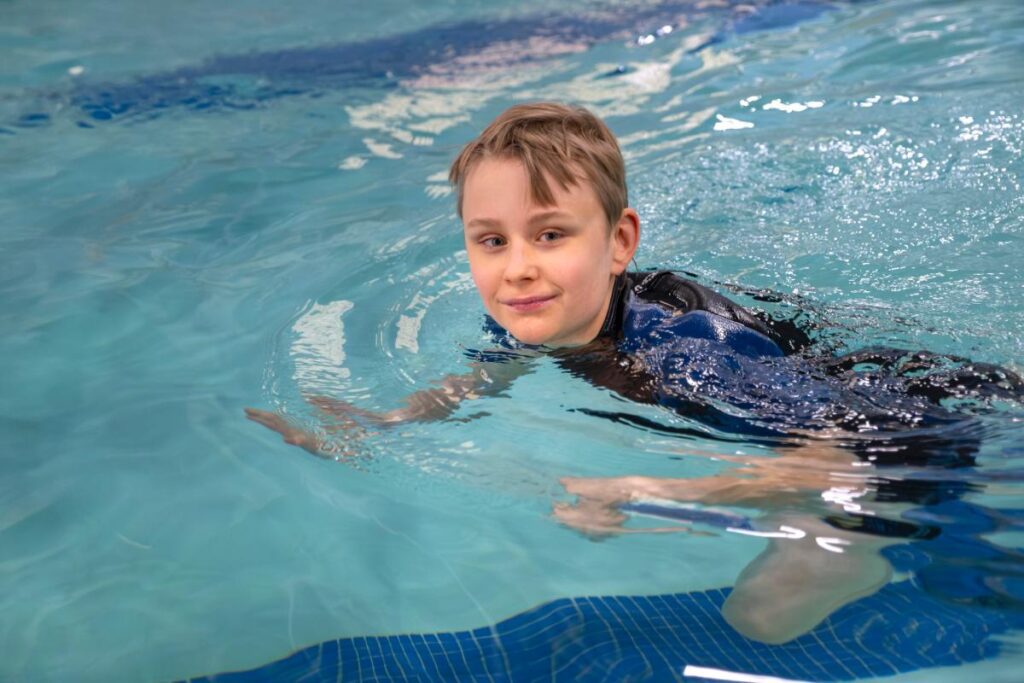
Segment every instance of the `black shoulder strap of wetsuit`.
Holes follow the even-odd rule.
[[[774,320],[767,316],[760,317],[712,290],[669,271],[642,273],[631,273],[627,275],[628,283],[635,295],[644,300],[660,304],[680,313],[695,311],[705,311],[741,324],[770,338],[787,354],[793,353],[809,344],[809,337],[792,322]]]

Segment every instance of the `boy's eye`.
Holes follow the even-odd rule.
[[[496,248],[504,245],[505,243],[504,238],[497,236],[491,236],[483,239],[479,242],[484,246],[490,248]]]
[[[559,239],[563,236],[560,232],[553,230],[543,231],[539,237],[540,240],[547,242],[554,241]]]

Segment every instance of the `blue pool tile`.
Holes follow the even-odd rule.
[[[682,680],[686,665],[804,680],[839,681],[891,675],[931,667],[959,665],[999,656],[1001,644],[996,636],[1024,628],[1024,614],[953,604],[931,598],[905,582],[888,586],[876,594],[843,607],[811,632],[787,643],[773,646],[748,640],[729,627],[720,612],[728,593],[727,589],[675,595],[587,597],[557,600],[487,627],[458,632],[349,638],[327,641],[250,671],[224,673],[193,679],[204,682],[233,683],[348,681],[484,681],[496,683],[528,681]]]

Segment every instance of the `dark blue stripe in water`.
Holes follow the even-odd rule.
[[[720,611],[729,589],[648,597],[595,597],[556,600],[487,628],[450,633],[338,639],[306,648],[280,660],[249,671],[217,674],[192,680],[225,683],[249,683],[279,681],[413,681],[682,680],[686,665],[801,680],[838,681],[890,675],[932,667],[960,665],[998,656],[1000,649],[999,635],[1024,626],[1024,615],[1018,612],[962,607],[931,598],[906,582],[889,585],[876,594],[841,608],[813,631],[784,645],[767,645],[743,638],[724,622]]]
[[[671,520],[704,524],[724,528],[751,530],[753,526],[749,518],[724,511],[694,507],[686,507],[638,502],[624,504],[619,507],[622,511]]]
[[[68,94],[52,93],[45,100],[66,102],[86,115],[84,126],[129,117],[154,118],[170,110],[244,110],[259,107],[270,101],[297,95],[316,96],[328,90],[383,89],[397,87],[401,80],[429,73],[434,66],[454,63],[458,58],[484,53],[497,45],[518,44],[519,50],[506,50],[504,69],[553,56],[549,51],[532,47],[539,38],[543,44],[561,43],[588,48],[600,42],[638,36],[693,15],[716,13],[722,18],[723,28],[695,51],[726,39],[727,35],[782,28],[815,18],[832,7],[857,0],[730,0],[724,7],[699,5],[691,0],[666,0],[603,7],[601,12],[568,14],[546,13],[515,18],[469,19],[461,22],[428,26],[406,33],[355,42],[261,52],[219,55],[197,65],[146,75],[121,83],[83,81]],[[50,112],[25,113],[11,124],[18,128],[32,128],[50,123]],[[611,72],[610,77],[629,71],[624,69]]]

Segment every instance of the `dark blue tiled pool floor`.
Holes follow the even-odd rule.
[[[659,596],[566,598],[554,601],[485,628],[449,633],[343,638],[308,647],[278,661],[247,671],[216,674],[193,679],[198,682],[245,683],[280,681],[553,681],[696,680],[682,674],[687,665],[809,681],[837,681],[889,675],[931,667],[958,665],[995,657],[1001,647],[996,635],[1024,627],[1024,614],[959,606],[931,598],[906,583],[889,585],[874,595],[843,607],[811,632],[786,644],[770,646],[743,638],[724,622],[720,610],[729,589]]]

